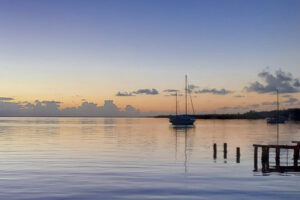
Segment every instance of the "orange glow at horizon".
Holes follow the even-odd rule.
[[[50,95],[52,94],[44,95],[26,96],[24,95],[16,96],[5,94],[1,96],[9,96],[14,98],[13,102],[27,102],[34,103],[35,100],[44,101],[55,101],[62,102],[60,105],[60,110],[69,107],[79,107],[82,103],[84,101],[97,104],[99,106],[103,106],[105,100],[112,99],[118,108],[123,109],[127,106],[125,105],[130,105],[138,109],[142,112],[150,112],[175,113],[175,96],[165,96],[164,94],[154,95],[141,95],[126,97],[118,97],[113,94],[108,95],[107,94],[108,98],[106,98],[100,94],[96,96],[89,96],[85,97],[82,95],[64,96],[66,95]],[[265,94],[247,93],[241,98],[235,98],[235,94],[223,95],[202,94],[198,95],[193,95],[192,99],[195,113],[199,113],[214,112],[222,107],[248,106],[254,104],[260,104],[263,102],[272,102],[276,101],[275,95]],[[185,101],[183,96],[178,96],[178,109],[179,113],[184,113],[184,107]],[[190,98],[188,98],[188,112],[192,113]],[[283,97],[280,97],[281,101],[284,101]],[[300,95],[294,94],[295,98]],[[272,105],[269,109],[273,109]]]

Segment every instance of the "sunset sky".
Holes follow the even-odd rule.
[[[137,0],[123,1],[79,1],[73,0],[27,1],[1,0],[0,8],[0,102],[24,104],[38,101],[60,101],[60,108],[80,106],[82,102],[92,102],[102,106],[105,99],[112,99],[118,107],[123,108],[129,104],[142,111],[162,113],[173,112],[175,100],[171,93],[163,91],[170,89],[182,90],[184,86],[184,75],[188,75],[189,83],[195,86],[192,93],[194,106],[197,112],[240,112],[252,109],[273,109],[275,99],[274,88],[279,88],[283,108],[300,106],[300,82],[300,0],[244,1],[174,1]],[[179,100],[182,109],[184,104],[181,96]]]

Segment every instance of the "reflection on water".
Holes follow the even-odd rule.
[[[189,150],[191,154],[192,152],[193,146],[192,142],[189,145],[191,146],[190,149],[187,142],[189,136],[189,138],[193,136],[194,127],[177,127],[172,126],[169,128],[171,128],[175,135],[175,159],[177,160],[178,142],[183,142],[180,140],[183,140],[184,145],[183,149],[184,153],[184,172],[187,173],[188,166],[188,158]],[[188,141],[194,141],[191,139]],[[180,149],[181,151],[181,148]]]
[[[119,118],[0,118],[0,199],[167,199],[253,199],[253,197],[260,199],[296,199],[300,195],[299,174],[295,173],[282,174],[276,173],[266,177],[259,173],[253,173],[253,144],[276,144],[276,126],[267,125],[264,120],[198,120],[194,128],[171,128],[167,119]],[[289,123],[280,126],[280,144],[287,144],[294,140],[300,140],[300,123]],[[222,159],[222,148],[224,142],[228,143],[227,159]],[[236,163],[236,147],[241,147],[241,163]],[[213,143],[218,144],[218,157],[214,162],[213,155]]]

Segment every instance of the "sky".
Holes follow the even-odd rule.
[[[49,103],[59,110],[71,108],[78,109],[88,103],[97,105],[98,110],[104,105],[104,100],[113,100],[118,109],[125,112],[127,104],[143,113],[173,113],[175,108],[174,90],[179,90],[182,95],[184,87],[184,76],[188,75],[195,109],[197,113],[213,113],[244,112],[252,109],[261,110],[273,109],[276,98],[274,92],[279,89],[282,108],[299,107],[300,96],[298,83],[300,76],[300,1],[296,0],[247,1],[215,0],[210,1],[192,0],[181,1],[129,0],[94,1],[90,0],[80,1],[72,0],[31,1],[0,0],[0,115],[10,109],[27,109],[26,113],[30,113],[33,106],[47,107]],[[179,110],[183,111],[184,98],[179,95]]]

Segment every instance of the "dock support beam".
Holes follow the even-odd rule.
[[[262,154],[261,158],[262,166],[262,171],[265,172],[269,171],[269,147],[262,147]]]
[[[240,147],[237,147],[236,150],[236,162],[239,163],[240,163]]]
[[[224,157],[224,159],[227,159],[227,143],[224,143],[224,147],[223,145],[224,149],[224,153],[223,151]]]
[[[294,148],[294,159],[293,157],[294,161],[294,167],[296,171],[298,167],[299,153],[299,148]]]
[[[276,155],[275,159],[276,163],[276,169],[278,170],[280,167],[280,148],[278,147],[276,147]]]
[[[216,159],[217,157],[217,144],[215,142],[213,146],[214,151],[213,158]]]
[[[258,147],[256,146],[254,146],[254,171],[257,171],[258,169]]]

